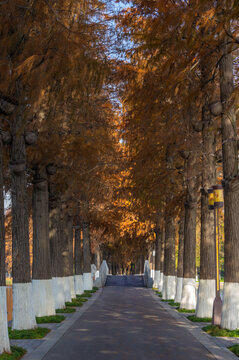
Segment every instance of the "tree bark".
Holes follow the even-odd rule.
[[[2,160],[3,162],[2,156],[3,158],[2,149],[3,146],[2,141],[2,136],[0,136],[0,240],[1,238],[0,245],[0,286],[5,286],[6,284],[6,279],[5,258],[5,223],[4,206],[3,185],[3,165]]]
[[[83,234],[83,260],[84,258],[83,264],[84,262],[83,268],[83,272],[86,273],[90,273],[91,271],[91,263],[90,244],[90,237],[89,222],[85,222],[82,224]]]
[[[73,249],[73,220],[72,216],[68,216],[67,227],[67,237],[69,249],[69,270],[70,276],[73,276],[74,274],[74,266]]]
[[[184,246],[184,216],[180,219],[179,228],[179,238],[178,255],[178,259],[177,276],[179,278],[183,278],[183,264]]]
[[[35,170],[35,173],[33,182],[34,186],[33,191],[33,254],[33,261],[32,278],[40,280],[49,279],[52,277],[51,270],[50,247],[49,236],[49,212],[48,189],[48,184],[46,171],[45,167],[40,169],[38,166]]]
[[[10,159],[11,179],[12,207],[12,259],[13,283],[31,283],[30,270],[29,239],[29,225],[28,221],[29,217],[28,211],[27,192],[26,163],[26,149],[24,137],[22,133],[20,133],[22,123],[20,119],[13,119],[11,133],[12,131],[11,155]]]
[[[155,229],[156,238],[155,245],[155,271],[160,271],[160,260],[161,256],[160,252],[161,248],[161,238],[160,229],[159,227]]]
[[[208,205],[208,189],[216,184],[216,164],[215,160],[216,144],[214,124],[213,118],[210,111],[210,102],[212,91],[212,85],[207,83],[212,73],[212,66],[210,61],[203,61],[201,64],[202,79],[203,95],[202,122],[202,179],[201,202],[201,232],[200,255],[200,279],[215,279],[215,264],[214,237],[214,216],[213,211],[209,210]]]
[[[167,216],[165,219],[165,237],[164,258],[164,270],[163,272],[165,276],[175,276],[175,233],[174,218],[171,216]]]
[[[165,230],[166,229],[162,228],[161,235],[161,239],[160,244],[161,242],[160,258],[160,267],[162,273],[164,270],[164,256],[165,240]]]
[[[184,234],[184,248],[183,271],[183,278],[194,278],[195,280],[196,274],[196,228],[197,206],[197,200],[198,182],[195,171],[196,163],[196,157],[194,153],[190,153],[186,166],[187,177],[186,181],[187,185],[186,192],[185,213]]]
[[[60,248],[61,268],[61,275],[62,277],[66,277],[71,276],[71,269],[70,254],[70,250],[68,236],[68,214],[65,209],[62,211],[60,225],[60,238],[61,236],[60,243]]]
[[[78,275],[82,275],[83,273],[83,255],[82,248],[81,233],[81,229],[80,225],[77,225],[75,228],[75,274]]]
[[[233,59],[228,43],[230,39],[226,37],[224,44],[222,47],[222,57],[219,68],[220,70],[220,80],[221,100],[223,112],[222,117],[222,143],[223,165],[223,172],[225,184],[224,194],[225,202],[225,282],[239,282],[239,221],[238,223],[239,215],[238,199],[239,191],[238,166],[237,133],[236,114],[235,107],[232,96],[233,96],[234,87],[233,74]]]
[[[49,233],[50,247],[51,263],[51,267],[52,277],[56,278],[62,276],[60,247],[61,246],[60,225],[61,214],[60,205],[60,201],[56,190],[54,185],[50,181],[49,188]]]

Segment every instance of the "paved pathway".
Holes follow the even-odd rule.
[[[103,289],[102,293],[95,302],[75,323],[60,339],[44,357],[43,360],[65,360],[70,359],[78,360],[178,360],[199,360],[214,359],[207,349],[180,324],[180,320],[176,320],[152,298],[150,291],[142,287],[134,287],[133,277],[126,278],[120,277],[113,277],[108,281],[108,285],[112,282],[114,286],[108,286]],[[117,282],[121,285],[123,283],[129,286],[116,286]],[[136,286],[140,279],[136,278]]]

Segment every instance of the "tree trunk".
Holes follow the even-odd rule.
[[[162,227],[161,234],[160,233],[161,238],[160,243],[161,247],[160,252],[160,277],[158,289],[159,292],[162,292],[163,288],[164,270],[164,257],[165,239],[165,229],[166,228]]]
[[[175,231],[174,218],[171,216],[166,216],[165,221],[165,237],[164,260],[164,276],[163,289],[163,293],[162,295],[163,299],[174,299],[175,297],[176,286],[175,269]]]
[[[73,249],[73,220],[72,216],[68,216],[67,227],[67,237],[69,249],[69,277],[71,293],[71,298],[75,298],[76,296],[75,287],[74,272],[74,268]]]
[[[26,164],[26,149],[24,137],[21,132],[22,122],[19,115],[17,122],[16,118],[12,120],[11,128],[12,136],[10,165],[11,175],[12,209],[12,241],[13,283],[13,328],[18,330],[25,329],[31,329],[36,326],[36,322],[33,309],[32,298],[32,288],[30,274],[29,236],[28,221],[29,216],[28,212],[27,191]]]
[[[175,299],[175,303],[180,303],[181,301],[182,296],[183,280],[183,266],[184,246],[184,216],[185,215],[181,216],[179,223],[179,236],[178,255],[178,260],[177,275],[176,292]]]
[[[191,152],[186,162],[186,172],[187,176],[186,183],[186,193],[185,212],[184,235],[184,247],[183,270],[183,284],[182,297],[180,307],[190,310],[195,309],[196,305],[196,227],[197,207],[197,203],[198,183],[196,169],[197,158],[193,152]]]
[[[221,326],[230,329],[235,329],[239,328],[238,298],[239,298],[239,224],[239,209],[238,205],[239,191],[238,164],[237,135],[236,112],[233,97],[234,86],[233,73],[233,58],[231,53],[230,40],[232,40],[225,36],[225,41],[222,47],[221,59],[219,68],[220,70],[220,83],[222,110],[222,143],[223,165],[223,172],[225,184],[224,194],[225,204],[225,218],[224,222],[225,230],[225,272],[224,295]]]
[[[81,294],[84,292],[83,285],[83,251],[82,247],[81,230],[80,222],[78,218],[77,219],[77,224],[75,228],[75,288],[76,294]]]
[[[3,179],[2,148],[2,138],[0,134],[0,240],[1,238],[0,245],[0,355],[4,352],[10,352],[10,348],[8,332],[7,308],[6,299],[6,281],[5,258],[5,224],[4,207],[3,184],[4,186]]]
[[[83,270],[83,276],[84,290],[92,290],[92,286],[93,286],[92,282],[91,273],[91,263],[90,244],[90,235],[89,224],[88,222],[84,222],[82,225],[83,231],[83,257],[84,261]]]
[[[206,85],[212,73],[211,62],[208,61],[201,64],[202,77],[203,95],[202,122],[202,179],[201,202],[201,232],[200,255],[200,277],[198,295],[196,314],[197,317],[212,317],[213,305],[215,297],[215,261],[214,238],[214,212],[208,208],[208,189],[216,184],[216,170],[215,155],[216,147],[215,132],[212,115],[209,108],[211,95],[212,92],[211,85]]]
[[[61,270],[61,274],[63,278],[63,284],[64,288],[65,300],[67,302],[71,301],[71,288],[70,277],[72,273],[71,268],[70,254],[68,224],[69,216],[65,207],[63,206],[62,210],[61,211],[60,232],[60,248]]]
[[[61,217],[60,200],[56,189],[54,184],[49,181],[49,235],[50,247],[51,263],[51,267],[53,287],[53,293],[55,301],[55,309],[63,309],[65,306],[65,300],[64,287],[61,267],[62,263],[61,251],[60,250],[61,244],[60,225]]]
[[[154,282],[153,287],[158,289],[159,285],[160,277],[160,252],[161,246],[160,239],[161,241],[160,233],[160,229],[158,226],[155,230],[156,237],[155,244],[155,271]]]
[[[50,251],[49,232],[49,212],[48,189],[48,184],[46,171],[45,167],[43,168],[36,167],[33,183],[34,184],[33,193],[33,204],[32,208],[33,214],[33,257],[32,280],[33,299],[35,315],[39,317],[46,316],[55,315],[55,306],[52,288]]]

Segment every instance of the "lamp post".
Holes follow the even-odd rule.
[[[215,255],[215,279],[216,291],[216,295],[213,306],[213,312],[212,325],[221,325],[222,301],[220,295],[220,290],[219,267],[219,239],[220,235],[219,228],[219,208],[223,207],[224,203],[223,196],[223,185],[216,185],[208,191],[209,196],[208,201],[208,206],[210,210],[214,210],[214,233]]]

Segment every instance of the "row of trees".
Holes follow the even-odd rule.
[[[130,197],[141,204],[146,219],[155,222],[157,247],[164,256],[164,265],[157,260],[157,270],[163,273],[163,298],[177,300],[182,308],[191,309],[197,307],[197,317],[208,317],[212,315],[212,307],[215,294],[215,258],[213,229],[214,225],[213,212],[208,210],[208,190],[223,179],[225,203],[225,272],[224,295],[221,326],[225,328],[234,329],[239,328],[239,319],[237,310],[239,298],[239,282],[238,259],[239,246],[238,231],[238,137],[237,130],[238,20],[238,8],[235,1],[196,1],[182,2],[133,0],[117,20],[120,31],[124,33],[128,59],[120,68],[120,94],[123,106],[122,136],[129,155],[128,164],[130,183]],[[196,300],[195,263],[196,231],[197,214],[200,209],[201,227],[200,262],[200,280],[198,298]],[[175,227],[178,220],[180,224],[178,268],[176,275],[175,268]]]
[[[109,227],[109,219],[110,205],[113,194],[110,178],[116,175],[120,154],[116,131],[117,119],[113,112],[113,103],[109,94],[110,74],[110,63],[106,57],[107,31],[105,20],[106,4],[102,1],[30,1],[5,1],[0,3],[0,118],[1,126],[0,149],[0,203],[1,209],[0,240],[0,353],[10,350],[8,336],[6,297],[4,193],[11,193],[10,221],[8,215],[8,224],[11,228],[13,289],[13,319],[12,328],[17,329],[30,329],[36,327],[35,316],[55,315],[55,309],[64,307],[66,301],[70,301],[76,294],[92,287],[91,264],[95,262],[99,269],[100,254],[99,243],[104,241]],[[29,220],[32,224],[32,249],[29,245]],[[32,265],[29,259],[32,251]],[[90,242],[90,230],[93,238]],[[104,257],[101,250],[101,262]]]

